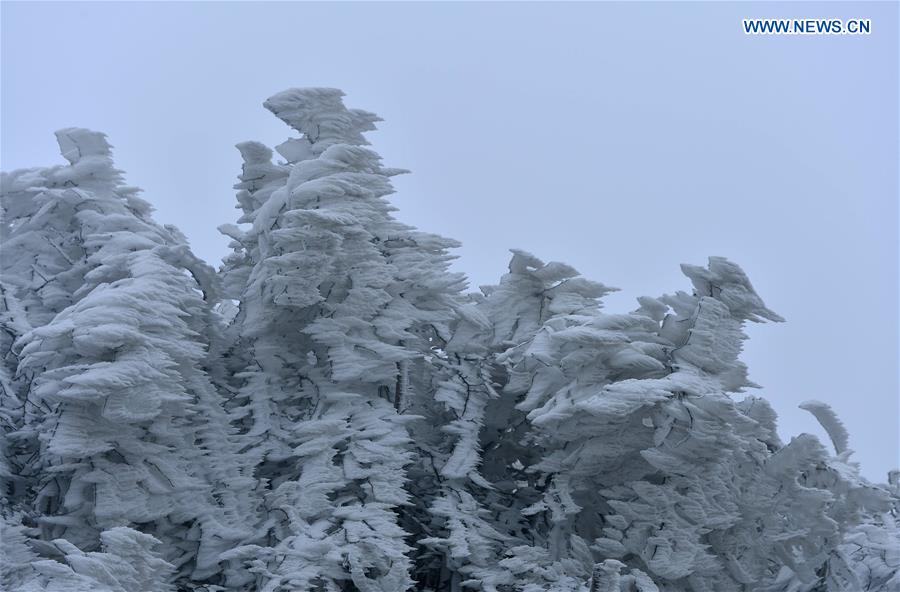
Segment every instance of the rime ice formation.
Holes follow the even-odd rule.
[[[826,428],[836,454],[806,433],[780,442],[773,410],[761,396],[737,395],[754,386],[740,357],[746,322],[782,321],[764,303],[738,265],[713,256],[706,267],[683,265],[691,290],[642,299],[631,313],[606,313],[601,299],[613,289],[582,277],[571,267],[516,250],[498,284],[467,293],[464,276],[448,270],[457,242],[400,224],[388,199],[397,169],[385,168],[364,137],[380,119],[370,112],[346,108],[338,89],[290,89],[268,99],[264,105],[296,133],[274,150],[255,141],[238,144],[244,163],[236,188],[239,219],[220,227],[232,249],[217,272],[195,257],[178,230],[153,222],[150,205],[122,181],[104,134],[71,127],[56,133],[65,165],[2,174],[0,383],[1,587],[20,591],[376,592],[481,590],[485,592],[819,592],[900,590],[900,478],[894,472],[886,485],[867,482],[850,459],[849,434],[829,406],[814,400],[803,404]]]

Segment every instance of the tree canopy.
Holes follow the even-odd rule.
[[[516,249],[499,283],[468,292],[465,276],[449,269],[457,242],[404,225],[390,203],[391,177],[407,171],[385,167],[364,136],[380,119],[372,113],[346,107],[337,89],[313,88],[279,92],[263,104],[295,134],[273,150],[257,141],[237,144],[244,163],[235,188],[239,218],[218,228],[232,243],[218,271],[196,257],[178,229],[154,222],[151,207],[113,165],[111,147],[102,133],[72,127],[56,133],[65,165],[3,172],[0,190],[0,529],[0,587],[21,591],[212,592],[461,592],[819,592],[900,590],[900,472],[878,484],[864,479],[852,459],[851,436],[827,403],[803,403],[828,433],[830,449],[808,433],[781,442],[774,412],[740,360],[746,323],[784,321],[765,305],[738,264],[711,256],[706,266],[683,265],[684,290],[640,299],[631,313],[606,313],[601,299],[613,290],[567,266]]]

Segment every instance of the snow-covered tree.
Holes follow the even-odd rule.
[[[457,305],[451,339],[432,357],[436,368],[435,400],[446,408],[447,420],[435,422],[447,436],[429,446],[440,489],[430,506],[436,519],[432,533],[423,542],[443,552],[440,574],[425,576],[438,589],[457,590],[459,586],[480,584],[489,591],[518,581],[520,568],[529,561],[505,557],[508,549],[542,553],[523,545],[534,542],[531,519],[521,511],[532,503],[537,490],[524,469],[540,456],[540,449],[522,440],[527,428],[524,414],[515,408],[516,398],[499,392],[508,382],[507,368],[499,362],[508,350],[531,339],[544,321],[564,307],[597,306],[584,294],[598,296],[609,290],[599,284],[582,280],[567,282],[575,273],[570,267],[556,263],[545,265],[527,252],[515,251],[508,272],[498,286],[482,288],[484,294]],[[582,583],[590,574],[590,561],[578,568]]]
[[[136,190],[122,185],[120,172],[114,169],[104,135],[80,129],[66,129],[56,134],[70,166],[18,171],[4,177],[4,275],[19,306],[18,326],[31,325],[12,345],[19,357],[16,372],[27,377],[23,426],[14,436],[38,442],[32,460],[17,469],[34,482],[25,499],[44,541],[62,539],[86,552],[98,548],[103,531],[122,525],[135,525],[159,538],[179,574],[200,579],[219,577],[218,554],[245,535],[238,499],[251,482],[242,472],[230,425],[206,372],[206,326],[210,320],[204,295],[214,288],[214,274],[191,254],[181,234],[151,222],[147,203],[135,196]]]
[[[591,549],[602,558],[613,558],[652,577],[661,590],[737,590],[743,585],[765,586],[780,574],[772,565],[785,566],[810,586],[821,580],[816,571],[863,511],[884,508],[885,496],[857,476],[842,456],[832,459],[812,436],[800,436],[784,447],[776,438],[772,411],[763,401],[751,397],[738,402],[729,395],[750,386],[745,366],[738,360],[745,321],[781,320],[764,306],[740,268],[726,260],[711,257],[709,267],[682,266],[694,285],[694,294],[679,293],[659,299],[641,298],[641,309],[628,315],[568,313],[546,321],[535,337],[501,357],[511,365],[508,391],[524,393],[519,405],[534,430],[525,437],[546,449],[546,455],[530,468],[546,484],[542,498],[522,513],[546,516],[547,528],[536,523],[533,532],[544,535],[548,562],[560,562],[573,554],[572,535],[592,542]],[[837,421],[825,422],[841,454],[847,442]],[[832,417],[821,406],[809,405],[819,417]]]
[[[409,366],[421,360],[452,315],[451,299],[462,287],[462,278],[447,271],[451,241],[417,231],[395,220],[385,196],[392,192],[389,177],[401,171],[384,168],[361,134],[378,120],[372,113],[344,108],[340,92],[332,89],[294,89],[272,96],[264,105],[302,135],[278,146],[286,161],[281,165],[268,165],[269,153],[257,144],[240,145],[246,161],[242,182],[257,169],[264,184],[258,188],[239,185],[244,222],[253,224],[246,232],[227,227],[235,241],[236,252],[224,270],[228,282],[246,272],[244,289],[231,293],[240,300],[240,339],[248,346],[253,367],[241,374],[240,399],[248,402],[244,412],[245,439],[268,491],[262,537],[231,555],[249,557],[263,590],[336,589],[350,582],[359,590],[401,590],[410,586],[408,533],[399,525],[398,508],[409,504],[405,467],[413,460],[406,425],[415,418],[401,413],[409,406]],[[277,173],[289,170],[286,180]]]

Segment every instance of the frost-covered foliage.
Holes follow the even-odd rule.
[[[207,374],[208,299],[215,296],[215,274],[192,255],[178,232],[150,221],[148,204],[136,197],[134,189],[122,186],[120,173],[113,168],[109,148],[102,134],[69,128],[56,134],[69,166],[17,171],[3,177],[3,270],[11,379],[4,382],[4,416],[9,418],[5,460],[10,467],[10,505],[34,522],[43,541],[63,540],[86,552],[99,548],[106,530],[125,525],[137,526],[163,543],[162,551],[181,577],[203,580],[220,576],[218,555],[248,535],[240,498],[250,505],[251,472],[238,455],[235,431]]]
[[[881,485],[864,480],[851,459],[850,436],[829,405],[814,400],[802,404],[826,429],[835,453],[806,433],[782,443],[771,406],[745,389],[755,388],[740,357],[746,322],[781,321],[763,302],[740,267],[724,258],[711,257],[706,267],[684,265],[691,290],[642,299],[630,314],[606,313],[600,300],[613,289],[582,277],[571,267],[516,250],[500,283],[465,294],[465,277],[448,269],[456,242],[411,228],[395,219],[390,178],[405,171],[385,167],[363,137],[379,119],[371,113],[345,107],[340,90],[292,89],[270,97],[264,106],[297,133],[274,150],[257,142],[242,142],[236,223],[219,226],[233,249],[217,272],[195,257],[178,230],[152,221],[150,205],[123,183],[103,134],[74,128],[56,133],[67,165],[3,173],[0,274],[0,535],[3,590],[319,592],[481,591],[488,592],[886,592],[900,590],[900,472]]]
[[[47,591],[54,592],[131,592],[138,590],[169,592],[174,589],[171,582],[174,566],[162,559],[156,549],[160,542],[150,535],[122,526],[103,531],[100,535],[102,551],[85,552],[65,538],[42,542],[39,546],[50,559],[41,559],[29,546],[28,530],[20,524],[11,522],[8,517],[1,517],[0,522],[3,545],[0,555],[3,559],[0,569],[0,581],[6,590],[29,592]]]

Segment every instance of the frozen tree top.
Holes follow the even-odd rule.
[[[332,144],[341,143],[356,145],[368,145],[361,133],[375,129],[374,123],[381,120],[378,116],[370,112],[356,109],[347,109],[342,100],[344,93],[338,89],[326,88],[294,88],[277,93],[264,102],[264,106],[288,125],[300,132],[320,152]]]
[[[723,257],[712,256],[708,260],[708,268],[685,264],[681,266],[683,273],[690,278],[699,296],[715,296],[727,305],[732,314],[757,323],[765,319],[775,322],[784,322],[783,318],[766,307],[763,301],[756,292],[744,271],[736,264]]]
[[[845,427],[831,407],[825,403],[817,400],[809,400],[800,404],[799,408],[803,409],[811,413],[820,423],[832,441],[834,447],[837,454],[841,454],[847,450],[849,446],[849,435]]]
[[[247,163],[255,164],[264,163],[269,163],[272,158],[272,151],[265,145],[259,142],[253,141],[246,141],[237,144],[236,147],[239,151],[243,159]]]
[[[106,138],[105,134],[81,128],[65,128],[55,132],[62,156],[72,164],[76,163],[86,156],[111,156],[111,147]]]

